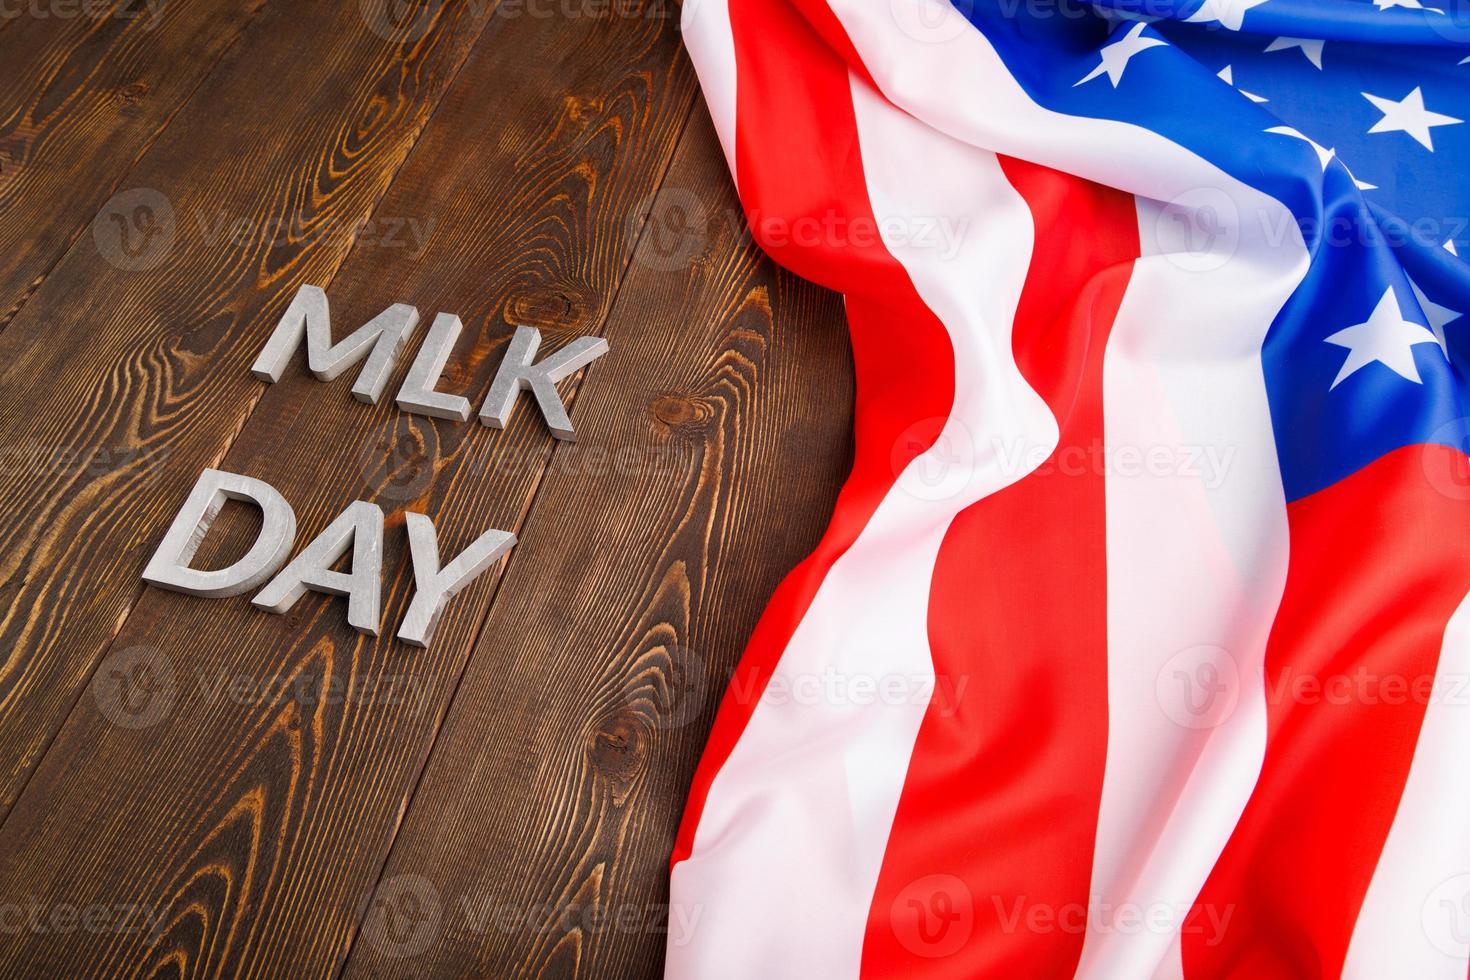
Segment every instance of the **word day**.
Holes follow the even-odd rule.
[[[347,621],[355,629],[373,636],[379,635],[384,516],[380,506],[359,500],[352,503],[286,565],[296,534],[295,511],[277,490],[262,480],[215,469],[204,469],[142,574],[145,581],[155,586],[209,599],[236,596],[264,585],[251,601],[257,608],[284,615],[309,590],[348,597]],[[414,646],[427,647],[446,603],[516,545],[512,533],[493,529],[482,534],[447,565],[441,566],[436,531],[427,515],[405,512],[416,592],[398,629],[397,638]],[[234,564],[218,570],[198,570],[189,566],[213,522],[229,499],[251,503],[262,511],[261,527],[250,549]],[[350,571],[336,571],[333,567],[351,550]]]

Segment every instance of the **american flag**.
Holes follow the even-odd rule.
[[[697,773],[672,860],[671,897],[694,927],[669,940],[669,977],[1440,977],[1466,977],[1470,932],[1470,474],[1466,453],[1470,318],[1470,7],[1429,0],[685,0],[683,33],[755,237],[784,266],[845,295],[857,380],[854,464],[823,540],[775,594],[732,681]]]

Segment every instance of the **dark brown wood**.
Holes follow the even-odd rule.
[[[0,449],[11,456],[0,472],[0,792],[0,812],[8,809],[139,596],[142,563],[199,471],[221,458],[263,391],[247,369],[288,297],[302,281],[329,282],[408,153],[490,15],[485,5],[418,0],[394,9],[431,14],[409,41],[363,18],[364,5],[330,0],[270,4],[133,169],[126,189],[169,200],[175,221],[171,237],[160,228],[158,211],[124,211],[128,236],[80,238],[0,337]]]
[[[576,420],[589,445],[625,448],[638,464],[595,472],[575,465],[578,450],[559,447],[349,961],[346,976],[659,976],[663,955],[668,856],[690,778],[725,682],[760,611],[781,576],[816,544],[850,460],[851,376],[846,332],[837,298],[774,268],[748,241],[713,132],[702,109],[669,175],[607,329],[617,355],[579,395]]]
[[[215,355],[234,376],[201,411],[218,414],[258,397],[221,465],[272,482],[297,510],[302,545],[354,498],[375,500],[389,513],[383,639],[366,638],[345,627],[342,601],[312,593],[279,618],[250,609],[247,598],[209,601],[148,589],[127,617],[93,679],[0,832],[0,896],[25,894],[44,907],[106,903],[140,909],[156,926],[145,933],[0,935],[0,976],[37,966],[54,975],[329,976],[341,966],[494,594],[499,574],[488,573],[452,603],[429,651],[406,647],[390,638],[413,590],[401,521],[405,508],[432,515],[446,556],[491,526],[518,529],[535,501],[548,459],[591,460],[618,444],[589,427],[585,443],[558,453],[537,412],[523,404],[507,430],[405,416],[387,403],[368,407],[348,397],[349,378],[321,385],[299,364],[275,387],[250,380],[247,367],[287,295],[272,289],[269,305],[251,304],[251,322],[232,326],[251,342],[214,339]],[[624,6],[617,17],[497,16],[375,212],[377,219],[413,219],[428,236],[422,252],[361,239],[328,288],[339,334],[394,301],[460,314],[468,328],[441,386],[479,402],[514,323],[538,324],[552,346],[601,330],[627,268],[645,208],[669,164],[696,92],[669,8]],[[110,497],[101,506],[136,535],[136,548],[99,573],[132,584],[184,492],[181,484],[160,495],[156,510],[126,512]],[[140,679],[140,663],[160,685],[142,715],[129,715],[119,683]],[[210,558],[223,561],[242,544],[250,522],[235,521],[211,544]],[[650,352],[614,350],[590,376]]]
[[[9,321],[78,236],[86,234],[125,174],[249,22],[264,0],[223,0],[209,3],[120,0],[109,4],[47,4],[17,5],[0,24],[0,59],[6,81],[0,88],[0,329]]]
[[[0,21],[0,59],[20,58],[22,82],[0,100],[0,326],[0,532],[0,976],[654,976],[661,973],[667,857],[688,783],[727,676],[776,581],[816,543],[849,458],[851,383],[846,335],[837,299],[776,269],[751,246],[666,0],[494,5],[495,0],[169,0],[145,33],[132,18]],[[613,352],[563,385],[581,441],[556,444],[528,402],[506,430],[405,416],[387,403],[367,407],[294,365],[275,387],[251,379],[247,366],[301,282],[327,286],[338,336],[397,300],[459,316],[467,326],[441,386],[480,401],[514,323],[539,325],[552,349],[583,333],[607,333]],[[388,514],[382,639],[349,630],[341,601],[310,593],[287,617],[141,587],[140,570],[200,469],[213,464],[271,481],[297,510],[300,546],[354,498],[377,501]],[[402,525],[405,509],[432,515],[446,557],[491,525],[519,532],[518,550],[453,601],[428,652],[391,639],[413,589]],[[245,547],[257,524],[245,508],[226,510],[201,559],[224,564]]]

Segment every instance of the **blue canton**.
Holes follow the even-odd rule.
[[[956,4],[990,41],[1034,100],[1061,113],[1126,121],[1152,129],[1289,207],[1313,256],[1307,275],[1271,327],[1261,356],[1287,498],[1298,499],[1334,483],[1398,448],[1433,442],[1470,449],[1470,178],[1470,5],[1460,0],[1104,0],[1096,5],[969,1]]]

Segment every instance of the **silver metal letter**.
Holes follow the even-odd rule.
[[[286,560],[295,537],[296,522],[293,510],[279,492],[263,481],[223,470],[205,468],[143,572],[143,580],[158,587],[205,597],[227,597],[250,591],[271,576]],[[230,499],[253,502],[262,510],[262,525],[255,542],[244,556],[228,568],[216,570],[196,570],[188,567],[213,522],[225,504]]]
[[[434,390],[455,343],[462,330],[462,323],[459,317],[439,312],[396,397],[397,406],[407,412],[463,422],[469,418],[472,404],[462,396],[443,393]]]
[[[554,384],[608,352],[609,347],[605,339],[588,336],[580,338],[538,364],[532,364],[541,340],[539,331],[532,327],[518,326],[480,412],[480,420],[491,427],[504,429],[520,391],[528,389],[532,391],[553,434],[559,439],[573,441],[576,433]]]
[[[251,602],[255,606],[277,614],[287,612],[308,589],[348,597],[348,623],[360,631],[377,637],[379,625],[384,514],[379,506],[362,501],[355,501],[293,559]],[[336,572],[330,567],[345,554],[350,546],[353,552],[351,572]]]
[[[437,625],[445,603],[469,584],[515,545],[516,539],[512,533],[493,529],[484,533],[441,570],[435,529],[430,518],[422,514],[405,511],[416,589],[415,595],[396,634],[401,641],[426,648]]]
[[[331,341],[329,306],[326,294],[318,286],[302,285],[251,369],[254,376],[268,382],[276,382],[305,337],[309,370],[321,381],[331,381],[363,358],[367,360],[352,388],[353,397],[368,403],[376,403],[384,388],[399,353],[418,322],[419,314],[413,306],[394,304],[334,346]]]

